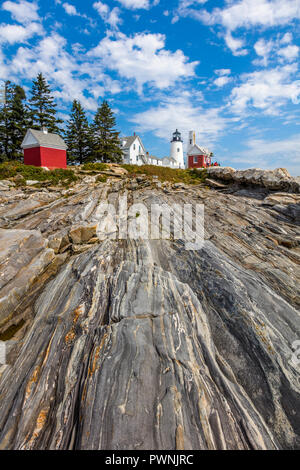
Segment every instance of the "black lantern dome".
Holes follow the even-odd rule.
[[[182,137],[181,139],[181,134],[178,130],[177,128],[176,130],[173,134],[173,138],[171,142],[183,142]]]

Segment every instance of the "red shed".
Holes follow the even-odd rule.
[[[187,156],[188,158],[188,168],[198,168],[207,167],[211,165],[211,155],[208,150],[202,148],[196,144],[195,144],[189,148]]]
[[[24,164],[50,168],[50,169],[61,168],[67,168],[67,158],[66,153],[67,147],[63,139],[59,135],[48,133],[47,129],[43,128],[41,131],[30,129],[28,130],[22,143],[22,147],[24,152]]]

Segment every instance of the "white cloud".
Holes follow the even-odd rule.
[[[205,4],[209,0],[181,0],[179,1],[178,10],[180,12],[184,12],[187,8],[201,5]]]
[[[74,5],[67,3],[63,3],[63,5],[62,5],[66,13],[70,15],[71,16],[79,16],[79,12],[78,14],[76,7]]]
[[[154,0],[153,4],[151,6],[151,4],[150,0],[117,0],[118,2],[122,4],[122,6],[126,8],[135,10],[136,9],[148,9],[153,5],[154,6],[158,4],[159,2],[159,0]]]
[[[218,87],[222,87],[232,81],[232,79],[229,75],[231,74],[231,70],[229,69],[218,69],[214,71],[217,76],[219,77],[214,80],[214,84]]]
[[[232,161],[241,162],[247,164],[251,164],[252,167],[256,165],[263,168],[272,168],[283,167],[287,168],[291,175],[297,176],[300,175],[300,134],[296,134],[284,139],[273,140],[259,139],[251,139],[246,142],[247,150],[241,151],[238,156],[240,157],[232,158]]]
[[[178,79],[194,76],[194,71],[198,62],[188,62],[188,59],[180,49],[174,52],[165,49],[165,36],[161,34],[151,34],[141,33],[135,34],[132,38],[120,33],[113,39],[109,37],[104,38],[94,50],[90,51],[89,55],[99,57],[105,66],[118,72],[121,77],[135,81],[137,85],[137,91],[141,94],[144,84],[150,84],[162,89],[166,88],[175,84]]]
[[[218,87],[222,87],[231,82],[231,77],[225,76],[221,76],[214,80],[214,84]]]
[[[214,73],[220,76],[230,75],[231,73],[231,69],[218,69],[214,71]]]
[[[295,104],[299,103],[300,91],[300,80],[295,80],[295,75],[298,69],[296,64],[290,64],[282,67],[278,67],[271,69],[266,69],[252,73],[242,75],[241,79],[243,83],[239,86],[233,89],[230,98],[231,106],[231,110],[236,113],[244,113],[249,105],[262,111],[267,114],[276,114],[279,108],[290,101]]]
[[[292,61],[298,57],[299,53],[299,47],[295,45],[288,45],[287,47],[283,48],[278,51],[278,55],[289,61]]]
[[[279,58],[281,63],[284,62],[292,62],[298,57],[299,53],[299,47],[295,45],[290,44],[293,39],[291,33],[286,33],[283,37],[279,37],[275,40],[269,40],[261,39],[255,43],[254,48],[257,54],[262,59],[256,59],[253,61],[254,65],[261,65],[266,67],[270,61]]]
[[[2,5],[2,9],[6,10],[6,11],[10,12],[13,18],[20,23],[26,23],[39,20],[38,12],[38,5],[34,2],[30,2],[23,0],[19,0],[17,3],[12,1],[5,1]]]
[[[227,45],[235,55],[246,55],[246,50],[241,48],[244,46],[244,41],[233,37],[231,33],[241,28],[250,29],[261,26],[266,27],[272,27],[282,25],[289,25],[294,19],[300,19],[300,0],[240,0],[236,1],[230,0],[226,0],[226,4],[224,8],[214,8],[211,12],[201,8],[195,8],[195,6],[206,2],[203,1],[181,0],[178,8],[175,14],[178,21],[178,17],[190,17],[203,23],[210,26],[215,25],[219,25],[225,28],[224,38]]]
[[[300,134],[297,134],[286,139],[276,140],[252,139],[248,140],[246,144],[249,150],[243,152],[244,155],[248,155],[250,156],[254,154],[258,157],[264,156],[275,155],[277,154],[282,156],[285,155],[289,155],[293,154],[293,158],[294,157],[300,158]]]
[[[46,77],[54,89],[54,96],[64,103],[78,99],[87,110],[95,111],[97,107],[98,98],[104,96],[106,90],[109,90],[111,94],[118,93],[121,89],[117,82],[106,76],[100,64],[93,61],[87,62],[87,58],[84,51],[73,49],[73,55],[67,52],[67,44],[66,39],[54,32],[51,36],[44,37],[35,47],[20,47],[10,63],[8,62],[0,64],[0,78],[9,76],[12,81],[19,82],[21,78],[30,80],[36,77],[38,73],[42,72]],[[84,73],[84,78],[80,75]]]
[[[6,1],[2,4],[2,9],[9,12],[14,20],[22,24],[8,24],[2,23],[0,26],[0,43],[6,43],[10,44],[21,43],[26,41],[35,35],[42,35],[44,32],[42,25],[39,21],[40,19],[38,13],[38,5],[34,2],[30,2],[23,0],[19,0],[18,2]]]
[[[0,25],[0,43],[7,43],[11,44],[24,42],[30,38],[35,35],[43,35],[43,30],[42,26],[38,23],[31,23],[25,26],[5,24]]]
[[[196,129],[198,136],[198,141],[199,145],[211,145],[226,127],[226,119],[220,116],[220,109],[211,108],[209,109],[203,107],[195,101],[193,93],[185,92],[181,92],[180,95],[165,99],[161,104],[146,111],[137,114],[130,120],[136,124],[138,132],[152,132],[158,137],[165,139],[169,139],[172,132],[177,128],[185,135],[192,129]]]
[[[300,19],[300,0],[241,0],[237,2],[230,2],[224,9],[216,8],[210,13],[206,11],[199,12],[198,18],[207,24],[211,25],[216,24],[220,24],[230,31],[233,31],[241,27],[248,28],[255,26],[264,26],[269,27],[288,24],[294,19]]]
[[[233,37],[230,31],[227,31],[224,37],[226,44],[231,51],[232,51],[233,55],[238,56],[242,56],[247,54],[247,50],[243,48],[244,44],[244,40],[236,38]]]
[[[280,41],[282,45],[283,44],[288,44],[292,42],[293,38],[292,34],[289,32],[287,33],[285,33],[283,37],[282,37]]]
[[[118,24],[122,24],[122,20],[120,17],[120,10],[118,7],[114,7],[111,11],[107,4],[104,3],[100,1],[93,3],[93,6],[101,17],[104,22],[108,24],[113,28],[117,28]]]
[[[255,64],[260,65],[267,66],[270,54],[274,47],[274,42],[272,41],[267,41],[264,39],[260,39],[255,43],[254,47],[255,51],[258,56],[262,57],[262,59],[258,61],[256,59]]]
[[[101,17],[106,16],[108,15],[110,10],[107,4],[104,3],[100,1],[93,3],[93,8],[96,9],[96,10]]]

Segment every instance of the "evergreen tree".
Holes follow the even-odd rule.
[[[28,123],[28,112],[24,103],[26,96],[23,88],[17,85],[13,85],[10,81],[6,81],[1,96],[2,100],[0,111],[0,150],[1,160],[14,159],[21,159],[22,153],[21,144],[27,129]]]
[[[93,139],[93,160],[104,162],[112,162],[121,163],[123,154],[120,144],[119,133],[115,130],[116,120],[112,111],[107,101],[103,101],[102,105],[98,109],[92,125]]]
[[[13,88],[13,92],[12,96],[10,118],[9,130],[10,138],[10,147],[9,158],[14,159],[20,160],[23,155],[21,145],[25,135],[28,128],[28,122],[29,114],[28,109],[25,104],[26,96],[24,89],[20,86],[16,85]]]
[[[10,118],[10,110],[12,94],[12,85],[10,81],[5,81],[3,89],[1,91],[1,99],[0,122],[0,144],[1,148],[0,149],[1,161],[7,160],[9,157],[10,139],[9,130],[10,124],[9,126],[10,121],[9,116]]]
[[[51,95],[51,91],[49,86],[46,80],[41,73],[37,75],[37,79],[33,81],[32,92],[32,96],[29,102],[30,103],[31,117],[31,124],[32,128],[40,130],[42,127],[46,127],[50,133],[60,133],[61,131],[58,125],[64,121],[56,118],[56,104],[54,103],[54,99]]]
[[[74,100],[71,112],[70,120],[68,121],[66,133],[65,134],[66,138],[66,142],[68,146],[68,157],[70,162],[77,162],[81,164],[91,160],[91,150],[92,145],[91,138],[91,134],[88,122],[84,110],[81,105],[79,101]]]

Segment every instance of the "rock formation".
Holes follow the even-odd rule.
[[[239,170],[237,171],[230,167],[212,167],[207,169],[208,175],[228,182],[235,182],[241,184],[250,184],[263,187],[270,190],[282,190],[300,193],[300,177],[296,178],[291,177],[287,170],[283,168],[279,168],[275,170],[263,170],[259,169]]]
[[[276,176],[257,170],[247,174],[228,169],[214,169],[209,172],[209,181],[219,180],[219,185],[174,185],[143,177],[133,180],[125,176],[99,183],[92,175],[68,190],[53,188],[19,187],[4,181],[0,185],[0,340],[6,342],[7,363],[0,368],[0,449],[169,449],[300,449],[299,388],[300,361],[293,345],[300,340],[299,293],[300,262],[299,193],[296,182],[282,171]],[[127,194],[129,203],[160,204],[202,203],[205,207],[205,243],[200,251],[187,251],[182,240],[100,240],[96,235],[98,204],[105,201],[117,206],[119,194]]]

